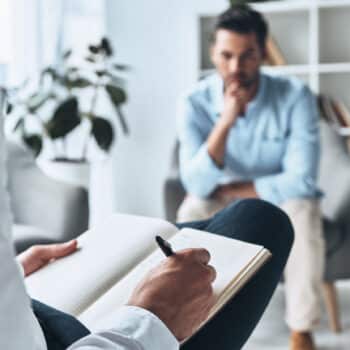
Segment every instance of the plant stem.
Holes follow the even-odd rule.
[[[54,140],[52,140],[53,149],[54,155],[53,159],[55,159],[59,158],[59,152],[57,150],[57,142]]]
[[[98,79],[98,80],[94,86],[94,90],[92,100],[89,114],[91,118],[94,113],[94,112],[97,102],[99,86],[99,83],[100,79]],[[87,155],[88,145],[89,143],[91,130],[90,129],[85,140],[82,153],[82,160],[86,160]]]
[[[64,158],[68,158],[67,149],[67,145],[66,138],[65,135],[62,139],[62,143],[63,155]]]

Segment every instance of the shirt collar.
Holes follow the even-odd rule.
[[[223,92],[224,88],[224,83],[221,77],[217,74],[214,75],[213,80],[211,87],[211,92],[213,104],[214,111],[217,116],[222,113],[224,105],[224,96]],[[260,104],[263,99],[266,83],[266,79],[265,75],[260,72],[259,84],[257,93],[254,98],[254,99],[249,102],[247,108],[248,112]]]

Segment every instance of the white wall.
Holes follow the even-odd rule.
[[[189,89],[196,80],[198,65],[198,47],[196,13],[206,13],[206,6],[214,6],[210,3],[215,3],[215,8],[224,9],[229,1],[222,0],[106,0],[107,12],[107,33],[113,42],[120,60],[133,66],[129,78],[128,88],[130,100],[125,110],[131,129],[131,136],[127,139],[120,137],[116,145],[114,155],[114,184],[115,206],[118,211],[153,216],[163,216],[162,186],[168,170],[172,145],[175,139],[175,119],[177,98],[183,92]]]

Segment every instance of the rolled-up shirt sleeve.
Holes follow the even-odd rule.
[[[181,99],[178,110],[178,115],[177,119],[178,125],[178,137],[180,144],[179,160],[181,181],[188,192],[202,198],[208,197],[216,188],[223,173],[223,169],[219,168],[208,153],[207,140],[208,135],[204,133],[200,122],[210,118],[206,115],[206,111],[199,106],[191,97]]]
[[[149,311],[133,306],[124,306],[117,311],[113,320],[113,328],[90,335],[73,344],[68,350],[165,350],[179,350],[179,344],[175,337],[161,320]]]
[[[318,173],[320,152],[319,129],[319,118],[315,98],[309,89],[305,87],[298,96],[290,110],[290,130],[282,163],[282,172],[267,176],[257,178],[254,182],[256,190],[260,197],[277,205],[294,198],[316,198],[322,195],[317,186],[317,179]]]

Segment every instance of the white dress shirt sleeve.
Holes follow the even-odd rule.
[[[109,330],[99,332],[88,336],[82,339],[71,346],[68,350],[158,350],[179,350],[179,344],[174,336],[161,320],[151,313],[144,309],[132,306],[124,306],[117,311],[113,323],[113,328]]]
[[[29,298],[26,292],[22,277],[15,259],[13,244],[11,237],[11,217],[8,194],[6,187],[5,143],[3,131],[3,118],[0,110],[0,267],[0,279],[1,283],[0,294],[0,349],[13,350],[19,350],[23,349],[30,350],[46,350],[46,345],[45,340],[39,324],[36,319],[32,311]]]
[[[3,132],[3,119],[0,112],[0,267],[0,279],[1,283],[0,294],[0,349],[13,350],[46,350],[47,346],[40,326],[32,311],[29,298],[26,292],[23,280],[23,272],[15,259],[15,255],[11,235],[11,229],[12,223],[8,196],[6,184],[5,142]],[[140,308],[129,306],[125,306],[116,312],[115,318],[111,329],[85,337],[70,347],[70,350],[179,350],[179,343],[162,321],[150,312]]]

